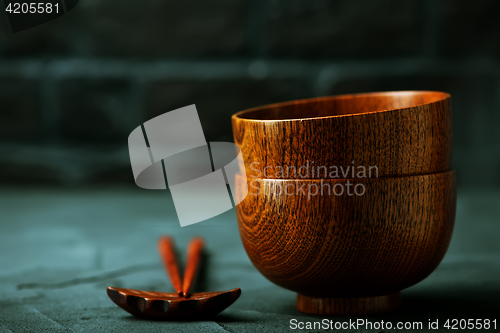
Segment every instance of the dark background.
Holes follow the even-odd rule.
[[[405,0],[360,0],[338,1],[314,0],[186,0],[182,1],[162,0],[133,1],[129,0],[82,0],[73,10],[49,23],[14,34],[10,32],[5,13],[0,16],[0,183],[11,184],[79,186],[93,184],[134,184],[128,158],[127,139],[129,132],[143,122],[162,113],[191,104],[196,104],[208,141],[232,141],[230,115],[243,109],[268,103],[315,96],[372,91],[419,89],[445,91],[452,94],[454,110],[454,166],[458,171],[459,188],[500,188],[500,19],[500,0]]]
[[[80,0],[74,9],[51,22],[13,35],[4,12],[0,12],[0,332],[182,332],[288,332],[291,317],[304,321],[319,319],[298,312],[295,308],[296,293],[274,286],[252,266],[240,242],[234,209],[198,224],[181,228],[170,191],[148,191],[135,186],[126,145],[129,133],[143,122],[165,112],[196,103],[207,141],[232,141],[230,115],[245,108],[299,98],[345,93],[411,89],[440,90],[452,93],[454,109],[454,162],[459,182],[456,220],[452,242],[442,263],[426,280],[402,292],[403,306],[399,311],[369,317],[371,321],[413,322],[439,319],[441,327],[447,319],[498,319],[500,295],[500,190],[500,0],[351,0],[337,1],[315,0]],[[156,239],[163,234],[172,235],[182,256],[191,237],[202,235],[207,243],[202,291],[228,290],[239,286],[243,292],[239,300],[226,311],[208,322],[161,322],[136,320],[114,305],[105,293],[106,286],[172,292],[156,250]],[[346,317],[333,317],[334,321],[349,321]]]

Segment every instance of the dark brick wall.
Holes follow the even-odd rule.
[[[127,150],[127,137],[130,131],[144,121],[175,108],[196,103],[208,141],[231,141],[230,115],[240,110],[268,103],[314,96],[372,91],[420,89],[449,91],[453,96],[455,139],[454,163],[462,187],[500,187],[500,67],[500,2],[496,0],[467,1],[463,0],[352,0],[348,1],[314,0],[189,0],[183,1],[161,0],[82,0],[73,10],[58,19],[36,28],[13,34],[8,30],[5,14],[0,20],[0,183],[48,183],[78,185],[91,183],[116,182],[133,185]]]
[[[277,1],[265,1],[262,30],[261,35],[263,46],[268,54],[283,57],[289,57],[302,56],[316,58],[345,57],[363,57],[398,56],[418,53],[422,45],[422,31],[419,19],[420,6],[418,0],[399,1],[395,0],[369,1],[362,0],[340,1],[316,0],[279,0]]]

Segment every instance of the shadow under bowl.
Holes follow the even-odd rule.
[[[423,91],[402,91],[333,96],[300,100],[268,105],[243,111],[231,116],[235,143],[240,147],[247,175],[262,178],[285,179],[296,179],[301,178],[292,173],[280,174],[280,167],[300,167],[313,164],[317,166],[377,166],[382,177],[429,174],[443,172],[451,168],[452,146],[452,125],[451,98],[449,94],[443,92]],[[309,174],[306,178],[321,178]]]
[[[236,208],[239,230],[243,245],[254,266],[268,279],[278,285],[298,293],[297,308],[302,312],[325,315],[352,315],[371,314],[393,310],[400,306],[400,291],[422,281],[438,266],[445,254],[450,242],[454,225],[456,206],[456,183],[454,170],[441,173],[416,176],[370,179],[280,180],[236,177],[237,195],[241,197],[243,185],[247,182],[248,194]]]

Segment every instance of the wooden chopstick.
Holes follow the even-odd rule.
[[[162,260],[167,273],[173,286],[175,290],[181,297],[184,296],[183,291],[183,287],[181,281],[179,267],[176,256],[173,240],[170,236],[164,236],[159,239],[158,246],[159,253]]]
[[[188,246],[187,255],[187,262],[185,267],[183,284],[182,285],[182,293],[185,297],[189,297],[189,291],[194,283],[196,277],[199,270],[202,254],[204,243],[203,239],[200,237],[196,237],[191,240]]]

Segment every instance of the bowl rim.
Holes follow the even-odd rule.
[[[263,105],[243,110],[232,115],[232,119],[251,123],[265,123],[309,121],[345,117],[349,117],[373,114],[384,112],[391,112],[407,110],[413,108],[424,105],[434,105],[443,101],[451,99],[451,95],[446,92],[430,90],[402,90],[400,91],[390,91],[370,92],[347,94],[334,95],[300,99]],[[242,117],[243,115],[258,111],[263,111],[267,109],[271,109],[284,107],[295,104],[300,105],[323,100],[324,101],[339,99],[345,99],[360,98],[370,96],[386,96],[390,95],[394,96],[401,95],[409,95],[422,94],[441,94],[441,98],[432,102],[412,105],[403,108],[399,108],[379,110],[347,114],[308,117],[281,119],[266,119],[246,118]]]
[[[394,176],[390,176],[371,178],[368,177],[364,178],[305,178],[278,178],[280,179],[273,178],[245,177],[248,181],[255,180],[269,182],[306,182],[335,181],[349,181],[347,180],[356,181],[392,181],[400,179],[411,178],[423,178],[427,177],[430,178],[442,176],[456,176],[456,170],[452,168],[438,172],[430,173],[426,174],[408,175]],[[243,178],[243,175],[239,172],[235,174],[235,178]]]

